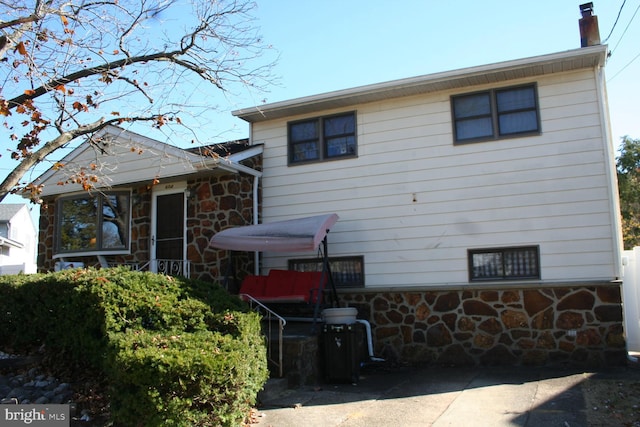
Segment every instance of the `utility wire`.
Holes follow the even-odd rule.
[[[629,66],[637,59],[640,57],[640,53],[637,55],[621,69],[614,75],[610,78],[609,77],[608,82],[610,82],[623,71]]]
[[[629,22],[625,28],[625,29],[620,37],[620,38],[615,46],[611,51],[613,53],[620,43],[624,37],[629,27],[633,21],[635,17],[640,9],[640,4],[639,4],[634,13],[632,17]]]
[[[623,8],[626,2],[626,0],[624,0],[619,10],[618,14],[611,30],[609,34],[604,40],[601,44],[605,44],[611,36],[617,24],[621,14]]]
[[[640,4],[639,4],[630,20],[617,43],[614,48],[610,51],[609,56],[611,56],[621,42],[625,35],[629,27],[633,21],[637,14],[640,9]],[[614,75],[608,80],[610,82],[612,80],[635,61],[640,55],[639,53],[621,69]]]

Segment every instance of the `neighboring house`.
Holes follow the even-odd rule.
[[[35,263],[37,233],[27,204],[0,204],[0,274],[4,275],[9,274],[16,274],[23,273],[28,274],[36,272],[36,261]]]
[[[604,74],[607,47],[595,46],[553,54],[399,80],[242,109],[232,113],[251,124],[250,143],[264,146],[261,215],[263,223],[334,212],[341,217],[329,234],[329,252],[342,304],[358,307],[360,317],[371,321],[376,354],[391,360],[453,364],[535,364],[555,362],[575,362],[593,365],[625,363],[626,355],[621,302],[621,236],[614,154],[609,125]],[[261,267],[263,275],[273,268],[306,269],[306,263],[316,262],[305,254],[264,252]]]
[[[177,148],[110,125],[90,141],[84,142],[35,181],[42,186],[43,207],[40,218],[40,237],[38,251],[38,267],[44,271],[70,267],[128,265],[132,268],[218,281],[229,267],[227,251],[218,251],[208,247],[208,239],[221,228],[252,223],[256,221],[261,147],[249,146],[245,140],[187,150]],[[251,271],[253,261],[246,254],[235,259],[238,271]],[[96,187],[87,192],[87,185]]]

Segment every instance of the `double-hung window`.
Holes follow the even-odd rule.
[[[459,143],[481,141],[530,134],[540,134],[540,129],[537,92],[535,84],[494,90],[461,95],[452,97],[452,107],[455,143]]]
[[[468,250],[469,275],[470,281],[501,280],[534,279],[540,279],[539,246],[528,246],[526,247],[495,248],[487,249],[472,249]]]
[[[130,248],[129,234],[130,222],[130,191],[113,191],[96,194],[84,194],[57,199],[56,204],[56,232],[55,253],[60,254],[95,252],[116,253],[127,253]]]
[[[289,123],[288,129],[289,159],[290,164],[318,161],[331,160],[348,157],[353,157],[357,156],[356,131],[356,123],[355,112],[316,118]]]

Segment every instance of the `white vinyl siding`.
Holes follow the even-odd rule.
[[[329,256],[364,255],[366,287],[431,286],[468,284],[467,249],[496,247],[540,246],[541,282],[612,280],[616,271],[612,193],[606,163],[609,142],[603,140],[596,78],[592,69],[507,83],[503,86],[537,83],[540,118],[540,135],[518,137],[475,144],[454,145],[449,98],[458,94],[501,88],[488,85],[389,100],[276,120],[254,123],[252,140],[265,146],[262,209],[262,222],[268,222],[324,213],[337,213],[340,218],[329,234]],[[294,168],[287,168],[287,121],[356,110],[358,157],[339,162],[317,163]],[[286,268],[288,258],[299,258],[302,254],[265,253],[263,268]]]
[[[10,240],[0,242],[0,274],[36,273],[37,269],[36,260],[37,234],[27,203],[25,204],[16,211],[7,216],[6,220],[3,224],[5,234],[2,237]]]

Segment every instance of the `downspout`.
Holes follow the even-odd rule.
[[[220,162],[216,160],[215,167],[239,174],[244,173],[248,174],[254,177],[253,190],[253,207],[252,207],[254,214],[252,223],[256,226],[259,222],[258,208],[259,206],[258,200],[259,192],[258,190],[259,186],[259,179],[262,175],[262,172],[243,165],[236,162]],[[259,252],[254,253],[255,274],[259,275]],[[262,154],[264,150],[260,149],[260,154]],[[249,140],[251,146],[251,136]],[[251,123],[250,125],[250,133],[251,131]]]
[[[253,198],[253,211],[254,213],[253,224],[256,225],[259,223],[259,219],[258,210],[259,206],[258,199],[259,194],[258,190],[259,182],[259,175],[254,175]],[[260,272],[259,259],[259,253],[257,250],[254,254],[254,274],[258,276]]]
[[[258,211],[259,207],[258,198],[259,194],[258,190],[259,184],[259,177],[263,174],[256,171],[254,175],[253,196],[253,224],[258,226],[259,222],[259,218]],[[254,254],[254,275],[260,275],[259,257],[259,253],[257,250]],[[249,145],[253,145],[253,123],[249,122]],[[262,155],[262,161],[264,161],[264,155]]]
[[[258,199],[259,193],[258,189],[259,187],[259,179],[262,175],[262,172],[256,170],[245,166],[240,167],[241,165],[234,164],[237,172],[244,172],[254,177],[253,190],[253,213],[254,211],[253,220],[253,224],[256,225],[259,223],[258,206],[259,208]],[[255,274],[259,276],[259,251],[254,253]]]

